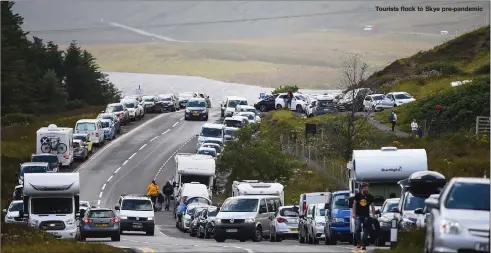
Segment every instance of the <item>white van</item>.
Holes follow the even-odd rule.
[[[89,134],[91,142],[96,145],[99,146],[103,144],[104,144],[104,130],[101,123],[100,119],[81,119],[76,122],[75,129],[75,133],[78,134]]]
[[[196,136],[198,136],[198,142],[196,148],[196,153],[203,143],[207,142],[216,143],[222,145],[223,145],[224,137],[224,130],[225,126],[223,124],[209,123],[205,123],[202,127],[200,133]]]
[[[235,113],[237,105],[248,105],[248,102],[246,98],[233,96],[227,96],[221,104],[221,117],[231,117]]]
[[[72,144],[73,140],[73,128],[59,127],[58,128],[55,124],[51,124],[47,127],[41,127],[36,133],[37,136],[36,141],[36,154],[42,154],[44,153],[55,154],[58,156],[58,160],[63,166],[70,167],[74,160],[74,152]]]

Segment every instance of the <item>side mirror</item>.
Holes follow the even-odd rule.
[[[101,113],[104,113],[106,111],[101,111]]]
[[[398,207],[394,207],[389,211],[393,212],[397,212],[398,214],[399,210]]]
[[[115,206],[115,210],[120,210],[120,207],[119,206]]]
[[[194,135],[197,137],[199,137],[199,134]]]
[[[380,215],[381,213],[380,209],[377,209],[375,212],[376,215]]]
[[[438,200],[438,199],[433,198],[429,198],[425,200],[425,204],[430,208],[439,209]]]
[[[414,213],[417,214],[424,214],[423,208],[418,208],[414,210]]]

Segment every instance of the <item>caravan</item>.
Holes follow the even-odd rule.
[[[281,201],[281,205],[284,205],[284,186],[279,183],[269,183],[261,182],[257,180],[245,180],[241,181],[234,181],[232,187],[232,197],[238,196],[251,195],[270,195],[279,196]]]
[[[62,166],[70,167],[74,160],[74,152],[72,143],[73,141],[73,128],[58,127],[51,123],[48,127],[41,127],[36,133],[37,137],[36,142],[36,154],[43,154],[47,153],[51,154],[55,154],[58,156],[58,160]]]
[[[186,183],[197,182],[206,186],[207,187],[208,195],[211,199],[212,192],[215,176],[215,166],[216,168],[215,160],[212,156],[199,154],[185,153],[178,153],[175,157],[176,167],[174,181],[174,187],[177,187],[176,193],[180,192],[182,185]]]
[[[76,220],[78,217],[79,204],[80,182],[78,173],[31,173],[24,176],[23,202],[24,206],[23,210],[19,216],[27,219],[29,226],[38,228],[52,234],[57,238],[62,239],[75,239],[77,232],[77,225]]]

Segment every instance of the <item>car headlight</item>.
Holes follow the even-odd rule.
[[[255,221],[255,219],[253,218],[247,218],[246,220],[245,218],[245,223],[254,223]]]
[[[185,110],[186,113],[190,113],[190,110],[188,109]]]
[[[440,226],[440,233],[457,235],[463,232],[463,228],[457,221],[446,219],[445,218],[442,222],[442,223]]]
[[[344,222],[344,219],[342,218],[334,218],[333,217],[332,222],[336,223],[340,222]]]
[[[208,111],[209,110],[205,109],[201,112],[203,113],[207,113]]]
[[[148,220],[151,221],[149,220],[154,220],[154,217],[148,217],[147,221]]]
[[[68,219],[66,222],[67,225],[73,225],[74,224],[74,220],[72,219]]]
[[[317,222],[315,223],[316,227],[324,227],[325,226],[325,222]]]
[[[39,225],[39,220],[34,219],[30,219],[29,224],[30,226],[35,227]]]
[[[379,226],[384,227],[390,227],[391,225],[391,223],[389,222],[382,221],[378,223],[381,225]]]
[[[211,221],[214,223],[215,224],[221,224],[221,219],[216,219]]]
[[[118,218],[123,219],[127,219],[127,216],[121,216]]]

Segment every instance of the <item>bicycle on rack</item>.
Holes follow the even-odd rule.
[[[63,143],[61,143],[61,139],[59,137],[55,138],[52,138],[44,137],[40,140],[42,144],[41,146],[41,150],[43,153],[47,153],[56,152],[57,154],[61,154],[65,153],[68,149],[67,145]]]

